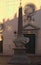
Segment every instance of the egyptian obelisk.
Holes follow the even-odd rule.
[[[27,56],[25,52],[27,50],[24,48],[23,47],[16,47],[16,48],[14,48],[14,54],[10,61],[9,64],[14,64],[14,65],[27,65],[29,60],[29,58],[27,62]],[[18,36],[17,36],[17,39],[15,40],[16,44],[19,45],[19,42],[21,45],[22,43],[20,43],[20,40],[22,37],[23,24],[22,25],[23,21],[22,21],[22,7],[20,2],[20,7],[19,7],[19,16],[18,16]],[[16,40],[19,40],[16,42]],[[20,38],[20,39],[19,39]],[[22,41],[21,42],[22,42]]]
[[[18,17],[18,34],[19,36],[22,35],[23,24],[22,19],[22,7],[20,2],[19,12]]]

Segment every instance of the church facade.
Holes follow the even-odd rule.
[[[13,49],[15,46],[14,42],[13,42],[17,36],[18,30],[18,20],[19,22],[22,21],[23,23],[23,29],[24,27],[23,31],[23,35],[27,38],[31,38],[30,39],[30,44],[27,43],[27,45],[25,45],[27,49],[27,51],[26,52],[30,54],[32,54],[41,55],[41,9],[39,10],[38,10],[34,16],[33,16],[35,20],[34,22],[30,22],[30,24],[27,24],[28,21],[25,22],[24,19],[25,17],[24,16],[22,17],[22,15],[20,15],[21,14],[23,13],[19,13],[19,18],[18,16],[18,19],[16,15],[15,15],[14,19],[10,20],[8,19],[7,21],[3,20],[3,22],[0,27],[0,30],[2,29],[2,31],[0,31],[0,49],[0,54],[7,55],[13,55],[14,54],[14,50]],[[22,19],[23,17],[23,20],[20,19],[19,21],[20,16]],[[20,26],[20,25],[19,24],[19,26]],[[21,29],[21,28],[20,27],[20,29]],[[19,32],[20,32],[20,31],[19,30]],[[28,40],[29,40],[29,39],[28,39]]]

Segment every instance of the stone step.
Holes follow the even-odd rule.
[[[31,63],[31,60],[29,59],[30,58],[25,55],[14,55],[10,61],[9,63],[12,64],[27,64]]]
[[[20,65],[20,64],[24,65],[28,64],[26,65],[31,64],[31,59],[28,57],[27,56],[25,52],[26,49],[20,48],[16,48],[18,49],[14,49],[14,54],[9,63],[10,64],[17,64],[15,65],[19,64]]]

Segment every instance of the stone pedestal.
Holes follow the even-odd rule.
[[[26,49],[24,48],[14,48],[14,54],[12,58],[9,63],[9,64],[20,65],[20,64],[23,65],[31,64],[31,59],[30,61],[29,57],[27,57],[26,53]]]

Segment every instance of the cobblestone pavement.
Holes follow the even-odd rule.
[[[0,65],[9,65],[8,62],[10,60],[11,56],[0,56]]]
[[[29,55],[28,57],[30,58],[31,62],[30,61],[31,65],[41,65],[41,56],[33,55]]]
[[[28,56],[31,60],[31,64],[30,65],[41,65],[41,60],[41,56],[34,56],[30,55]],[[13,64],[8,64],[8,61],[13,57],[11,56],[0,56],[0,65],[11,65]],[[33,64],[33,63],[34,63],[35,64]],[[39,64],[39,63],[40,63],[40,64]]]

